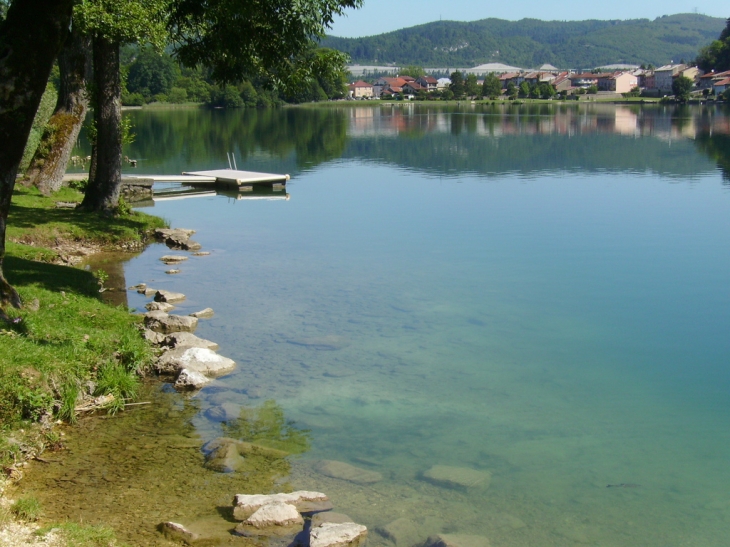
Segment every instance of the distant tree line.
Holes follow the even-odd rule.
[[[274,90],[270,81],[263,77],[247,78],[234,83],[216,83],[212,77],[210,69],[199,66],[192,68],[182,66],[166,51],[157,51],[151,47],[142,48],[133,45],[126,48],[123,54],[122,72],[125,76],[126,85],[122,95],[122,104],[129,106],[140,106],[154,102],[179,104],[184,103],[201,103],[216,107],[234,108],[241,107],[267,107],[280,105],[284,102],[291,103],[312,102],[342,98],[347,94],[347,73],[344,63],[340,62],[332,66],[322,61],[320,68],[311,79],[294,88]],[[306,55],[324,58],[330,50],[324,49],[312,49]]]

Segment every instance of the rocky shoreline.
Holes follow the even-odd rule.
[[[235,495],[232,508],[233,518],[239,522],[232,533],[245,537],[277,539],[277,544],[316,547],[358,547],[367,538],[367,528],[343,514],[332,512],[333,505],[325,493],[299,491],[291,493]],[[176,304],[186,299],[184,294],[150,288],[144,283],[128,288],[153,299],[145,306],[143,335],[159,352],[154,368],[157,373],[171,380],[175,389],[182,391],[196,391],[202,389],[216,378],[231,373],[237,365],[234,361],[217,353],[218,343],[197,337],[194,333],[200,319],[212,318],[214,310],[207,308],[184,316],[171,313]],[[240,467],[247,456],[254,454],[275,459],[288,457],[287,452],[231,438],[221,437],[205,444],[202,448],[205,458],[204,467],[222,473],[234,472]],[[195,231],[183,229],[157,229],[153,235],[172,249],[194,252],[198,257],[209,254],[200,250],[201,245],[189,239]],[[168,521],[160,524],[158,528],[166,537],[189,544],[208,541],[204,532],[177,522]],[[164,255],[160,260],[169,265],[180,264],[189,258],[185,255]],[[170,269],[167,274],[179,273],[179,269]]]

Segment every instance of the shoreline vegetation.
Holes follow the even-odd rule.
[[[148,372],[153,361],[152,348],[140,333],[141,318],[133,315],[125,307],[114,307],[101,301],[103,291],[127,288],[106,287],[107,275],[101,270],[95,272],[73,267],[89,255],[102,251],[140,252],[149,241],[153,230],[167,225],[163,219],[138,212],[130,212],[111,218],[56,205],[79,203],[83,197],[82,192],[66,187],[49,197],[42,196],[38,190],[18,185],[14,193],[9,218],[6,264],[7,278],[18,290],[24,304],[21,310],[8,310],[8,319],[0,324],[0,371],[3,381],[0,385],[0,460],[4,476],[0,485],[0,538],[12,545],[31,544],[34,526],[24,527],[22,523],[35,521],[42,510],[30,512],[23,508],[34,500],[19,499],[11,503],[6,497],[13,481],[22,478],[26,460],[35,459],[42,461],[50,453],[63,447],[62,423],[74,423],[80,409],[104,409],[113,414],[135,397],[140,378]],[[98,538],[114,539],[109,529],[64,524],[56,533],[50,545],[60,537],[76,545],[95,545]]]

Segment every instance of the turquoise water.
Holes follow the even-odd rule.
[[[127,281],[187,293],[181,313],[212,306],[216,317],[201,322],[197,335],[220,342],[220,352],[238,361],[238,371],[197,395],[202,409],[193,422],[206,439],[222,432],[204,410],[225,403],[255,406],[273,398],[297,426],[311,430],[311,450],[295,462],[293,484],[329,492],[338,508],[371,527],[370,545],[411,546],[434,532],[483,535],[494,545],[722,546],[730,535],[729,340],[730,188],[717,165],[725,157],[728,117],[720,110],[617,110],[613,107],[524,111],[472,108],[433,110],[403,107],[396,109],[282,111],[262,113],[136,112],[141,173],[219,166],[227,151],[236,151],[239,168],[291,172],[290,200],[240,200],[219,196],[158,203],[149,211],[167,218],[173,226],[197,229],[195,237],[211,255],[190,258],[178,276],[165,276],[159,257],[169,251],[158,244],[126,265]],[[450,489],[424,481],[422,474],[436,464],[491,472],[489,488]],[[334,459],[383,474],[382,482],[365,486],[319,475],[313,462]],[[188,125],[207,128],[202,137],[172,145],[147,127],[164,122],[166,116],[186,117]],[[337,350],[291,343],[333,335]],[[399,518],[401,533],[377,531]],[[145,300],[130,294],[130,304],[141,308]]]

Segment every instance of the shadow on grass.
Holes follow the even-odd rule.
[[[72,209],[48,209],[28,207],[14,203],[11,207],[8,224],[13,227],[26,229],[35,228],[49,224],[67,224],[75,226],[101,240],[108,241],[128,237],[144,227],[144,222],[133,217],[129,218],[116,217],[112,219],[96,213]]]
[[[17,288],[29,286],[38,286],[50,291],[58,292],[65,291],[99,299],[98,285],[91,272],[73,268],[28,260],[7,255],[4,260],[4,272],[9,282]]]

